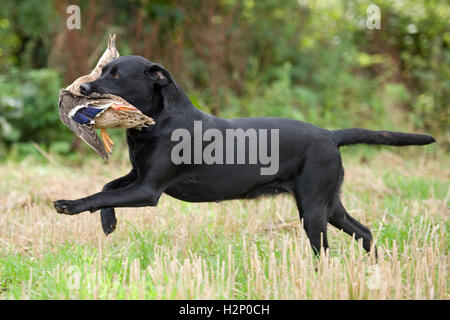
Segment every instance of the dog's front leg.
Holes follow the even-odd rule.
[[[59,200],[54,202],[54,205],[57,212],[65,214],[72,215],[85,211],[94,211],[105,208],[124,207],[132,207],[155,206],[158,201],[162,191],[157,191],[148,184],[141,181],[136,181],[131,184],[122,188],[100,192],[90,196],[76,200]]]
[[[102,228],[106,236],[107,236],[115,230],[117,223],[114,207],[110,207],[101,209],[100,213]],[[125,187],[129,185],[134,182],[137,177],[136,171],[133,168],[128,174],[124,176],[114,180],[108,183],[103,187],[102,191],[112,190]]]

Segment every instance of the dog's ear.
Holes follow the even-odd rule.
[[[172,78],[170,74],[165,68],[160,65],[156,64],[154,64],[148,67],[147,67],[144,73],[148,77],[155,83],[155,85],[162,87],[168,84],[172,81]]]

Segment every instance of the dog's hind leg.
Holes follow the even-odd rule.
[[[298,207],[300,218],[303,222],[303,226],[310,241],[314,254],[319,255],[322,248],[328,250],[327,231],[328,218],[332,211],[332,207],[337,197],[342,175],[342,168],[339,154],[330,152],[329,150],[322,151],[318,149],[314,150],[322,156],[318,157],[313,156],[305,162],[301,174],[296,178],[294,193]]]
[[[301,207],[305,210],[303,216],[303,226],[308,237],[310,241],[311,246],[313,250],[314,255],[318,256],[322,247],[325,251],[328,249],[327,232],[326,208],[312,204],[307,202]]]
[[[369,253],[371,249],[372,235],[369,229],[365,226],[349,215],[343,206],[340,200],[338,200],[336,205],[334,211],[329,220],[330,224],[343,231],[353,237],[354,236],[356,240],[362,239],[363,243],[363,248]],[[375,253],[375,257],[377,254],[376,247],[374,247]]]

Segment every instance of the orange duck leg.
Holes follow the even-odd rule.
[[[114,145],[114,143],[113,141],[108,134],[106,130],[107,129],[101,129],[101,135],[105,148],[106,151],[110,154],[112,153],[112,149]]]

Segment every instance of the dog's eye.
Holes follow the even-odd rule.
[[[113,78],[118,79],[120,78],[120,75],[117,73],[116,72],[113,76]]]

